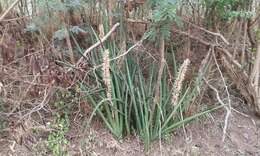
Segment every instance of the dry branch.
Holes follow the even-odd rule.
[[[216,58],[215,54],[214,47],[212,47],[213,52],[212,52],[214,60],[220,75],[223,82],[223,84],[225,88],[225,90],[227,94],[228,102],[227,106],[224,106],[227,112],[225,118],[225,124],[223,130],[223,135],[222,140],[224,143],[226,134],[227,129],[229,116],[231,115],[231,107],[232,109],[231,105],[230,94],[228,90],[228,86],[227,85],[224,77],[221,70]],[[216,90],[215,91],[216,93]]]
[[[241,92],[240,93],[245,99],[249,105],[255,109],[257,115],[258,114],[260,117],[260,112],[258,107],[257,106],[257,100],[256,93],[251,83],[250,82],[248,75],[243,71],[239,69],[237,69],[233,66],[232,65],[223,55],[222,57],[223,65],[227,72],[230,77],[235,84],[237,89]]]
[[[232,109],[229,109],[225,103],[221,100],[218,90],[210,84],[209,83],[206,79],[203,79],[209,87],[211,89],[216,93],[216,97],[219,103],[226,109],[227,113],[225,119],[225,125],[223,129],[223,133],[222,140],[224,142],[226,134],[228,121],[228,117],[230,116],[231,110]]]
[[[251,77],[251,81],[250,83],[250,78],[239,62],[232,55],[228,50],[223,47],[220,46],[215,43],[212,43],[204,40],[196,36],[190,34],[186,32],[179,30],[172,30],[172,31],[189,37],[200,42],[201,43],[208,46],[212,46],[216,48],[216,50],[220,52],[224,66],[226,69],[231,79],[235,82],[236,86],[249,105],[253,105],[255,113],[260,116],[260,106],[259,97],[257,97],[260,91],[256,88],[258,87],[254,87],[259,85],[259,82],[256,82],[252,81],[252,77],[257,77],[257,79],[259,79],[259,67],[260,61],[256,61],[254,71]],[[257,58],[260,58],[260,53],[259,51]],[[254,80],[257,81],[259,81],[258,80]]]
[[[255,62],[253,71],[251,75],[250,76],[250,81],[252,85],[252,86],[254,89],[256,95],[256,99],[255,104],[256,110],[260,117],[260,90],[259,86],[260,78],[260,43],[259,41],[257,48],[256,60]]]
[[[151,107],[151,117],[152,117],[154,116],[156,105],[158,104],[160,95],[160,85],[162,77],[163,72],[165,65],[166,62],[165,57],[165,53],[164,55],[165,49],[165,40],[163,36],[161,34],[160,37],[159,42],[160,42],[159,46],[160,62],[159,69],[158,73],[157,80],[155,88],[155,93],[154,97],[153,104]],[[151,118],[150,119],[149,123],[151,124],[153,119]]]
[[[2,22],[2,21],[7,15],[16,5],[20,0],[16,0],[16,1],[12,3],[10,7],[4,12],[0,18],[0,22]]]
[[[89,52],[90,52],[101,44],[108,39],[111,34],[115,31],[120,24],[118,23],[116,23],[108,33],[99,41],[90,47],[85,51],[83,55],[85,57],[81,57],[77,63],[76,62],[76,67],[78,67],[81,62],[82,64],[82,62]]]
[[[186,22],[194,27],[203,31],[210,34],[215,36],[220,37],[225,44],[229,45],[229,42],[227,40],[222,34],[213,32],[206,29],[202,27],[198,26],[197,25],[187,21],[184,22]]]
[[[190,37],[190,38],[198,41],[203,44],[207,46],[215,46],[216,49],[222,52],[231,60],[233,64],[237,66],[238,68],[242,69],[242,65],[236,60],[235,60],[230,52],[226,49],[222,47],[217,46],[215,43],[211,43],[200,38],[195,36],[183,31],[179,30],[171,30],[174,32]]]

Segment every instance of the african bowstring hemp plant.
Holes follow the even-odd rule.
[[[149,61],[149,65],[145,70],[135,59],[141,56],[140,61],[147,57],[141,53],[127,54],[122,61],[122,67],[118,66],[117,62],[111,59],[119,56],[120,44],[114,41],[108,40],[103,44],[104,48],[97,52],[97,56],[90,60],[92,65],[101,64],[102,68],[97,68],[89,73],[89,78],[91,83],[84,82],[80,82],[80,87],[85,94],[86,99],[93,105],[93,111],[91,115],[88,119],[87,126],[88,128],[91,121],[96,114],[101,118],[106,126],[115,137],[119,139],[131,134],[137,134],[144,144],[147,151],[152,141],[162,137],[173,131],[173,129],[182,125],[213,110],[205,111],[185,118],[182,114],[197,94],[197,89],[203,77],[199,75],[195,82],[187,87],[183,85],[183,80],[190,63],[187,59],[179,69],[178,76],[176,77],[174,86],[169,85],[167,70],[164,70],[166,62],[164,56],[165,46],[165,42],[170,36],[170,30],[172,22],[176,21],[175,13],[175,9],[177,2],[164,0],[159,3],[155,1],[153,3],[149,3],[153,12],[151,17],[152,24],[149,30],[144,37],[146,40],[149,35],[150,38],[159,39],[159,48],[161,55],[161,64],[158,68],[155,61]],[[109,30],[108,20],[104,20],[104,30]],[[202,69],[202,73],[206,72],[206,62]],[[93,32],[98,39],[98,35],[93,31]]]

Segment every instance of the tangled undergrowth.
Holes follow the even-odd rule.
[[[185,127],[186,123],[220,108],[224,108],[226,115],[224,120],[223,135],[224,141],[232,108],[230,97],[230,88],[236,88],[243,100],[247,102],[256,114],[260,114],[259,95],[260,48],[259,39],[259,2],[255,0],[246,1],[240,0],[215,0],[211,1],[205,0],[192,1],[166,0],[159,1],[154,0],[122,1],[110,0],[106,1],[86,0],[73,1],[69,0],[60,1],[52,0],[47,1],[17,0],[11,1],[0,1],[0,50],[1,54],[0,89],[0,132],[12,134],[16,144],[24,145],[31,150],[36,150],[26,144],[24,135],[30,130],[41,127],[48,133],[45,138],[45,145],[53,155],[66,155],[66,148],[70,145],[66,135],[71,127],[71,122],[78,119],[82,126],[82,133],[89,131],[92,119],[100,119],[115,138],[120,139],[135,134],[142,140],[145,150],[149,150],[152,141],[160,139],[168,135],[177,127]],[[206,93],[212,91],[219,105],[208,106],[204,110],[200,104]],[[215,78],[219,80],[220,84],[214,84]]]

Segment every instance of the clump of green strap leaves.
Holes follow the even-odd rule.
[[[157,62],[150,61],[149,69],[144,70],[140,64],[136,61],[137,59],[144,60],[144,56],[140,53],[126,55],[121,66],[118,65],[118,61],[114,60],[110,62],[110,73],[111,91],[112,97],[111,102],[107,96],[107,89],[103,79],[102,68],[95,68],[90,74],[90,80],[91,84],[81,82],[80,87],[85,94],[88,101],[92,104],[94,109],[93,112],[88,120],[87,126],[96,114],[101,118],[107,127],[115,137],[120,138],[129,135],[133,133],[138,134],[144,143],[146,150],[152,141],[169,133],[175,128],[181,126],[186,123],[218,108],[215,108],[204,111],[188,117],[184,117],[183,113],[197,94],[197,89],[201,84],[202,77],[207,70],[207,66],[203,67],[202,73],[189,85],[183,88],[177,102],[173,107],[171,101],[173,90],[173,85],[168,81],[169,77],[166,68],[160,81],[160,96],[153,113],[151,111],[153,105],[155,105],[154,100],[154,96],[156,85],[158,71]],[[150,5],[154,8],[152,18],[154,18],[153,24],[144,38],[150,38],[156,36],[156,26],[165,38],[169,37],[170,30],[170,24],[175,18],[175,10],[173,1],[165,0],[160,2],[151,1]],[[110,59],[118,56],[120,50],[119,49],[114,41],[107,41],[103,45],[104,49],[109,49],[110,55]],[[97,66],[102,64],[102,60],[103,50],[100,51],[95,51],[91,54],[91,58],[93,66]],[[106,30],[108,30],[107,24],[104,24]]]

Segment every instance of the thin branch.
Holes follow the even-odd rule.
[[[143,41],[144,40],[141,40],[139,41],[128,49],[127,51],[113,58],[109,59],[109,62],[116,60],[126,55],[130,52],[135,48],[141,45]],[[96,69],[101,67],[104,65],[102,64],[95,66],[93,70],[97,70]]]
[[[206,29],[202,27],[198,26],[197,25],[187,21],[184,21],[196,28],[206,32],[207,33],[212,34],[212,35],[220,37],[228,46],[229,44],[229,42],[227,40],[222,34],[213,32]]]
[[[231,107],[232,109],[231,105],[230,94],[228,90],[228,87],[225,81],[224,77],[217,61],[214,51],[214,47],[212,49],[213,51],[212,52],[215,63],[220,74],[222,80],[225,87],[226,93],[227,93],[228,101],[228,106],[224,107],[226,108],[227,113],[225,117],[225,124],[223,130],[223,135],[222,140],[224,143],[227,128],[228,124],[228,120],[231,113]]]
[[[76,66],[80,66],[79,65],[87,55],[87,54],[97,47],[109,38],[109,37],[117,28],[120,24],[118,23],[116,23],[112,28],[101,40],[97,42],[86,50],[83,55],[85,57],[81,57],[77,63],[76,62]]]
[[[34,87],[32,86],[34,85],[30,84],[25,91],[24,93],[23,91],[23,94],[20,98],[17,103],[15,103],[14,107],[8,115],[8,117],[14,113],[21,105],[22,102],[26,96],[29,91],[30,91],[31,87]],[[37,73],[34,77],[32,81],[34,83],[36,80],[37,82],[37,79],[40,75],[40,73]]]
[[[0,22],[9,22],[21,20],[26,19],[31,17],[29,16],[22,16],[24,17],[20,17],[8,19],[4,19]]]
[[[160,44],[159,51],[161,59],[159,69],[157,80],[155,92],[155,99],[154,103],[155,101],[154,105],[158,102],[160,94],[160,85],[161,81],[164,68],[166,62],[164,53],[165,49],[165,41],[163,37],[164,36],[160,36]],[[154,111],[153,108],[152,111]],[[155,109],[155,106],[154,107]]]
[[[22,120],[27,116],[30,116],[32,113],[37,112],[44,108],[47,103],[48,103],[54,92],[54,88],[53,85],[55,81],[52,81],[49,85],[49,86],[45,88],[44,93],[45,93],[43,99],[39,105],[38,105],[29,112],[21,117],[19,120],[21,121]]]
[[[20,0],[16,0],[16,1],[12,3],[10,7],[6,10],[0,18],[0,23],[7,15],[16,5]]]
[[[65,20],[64,22],[65,34],[66,38],[65,36],[66,41],[69,51],[70,56],[70,60],[72,64],[75,64],[75,59],[73,50],[70,38],[70,34],[68,33],[70,33],[66,25]]]
[[[225,54],[231,61],[231,62],[239,68],[242,69],[242,66],[237,60],[233,59],[233,57],[228,50],[222,47],[217,46],[213,43],[211,43],[202,39],[198,38],[200,37],[196,37],[193,35],[191,35],[186,32],[179,30],[171,30],[173,31],[180,34],[188,36],[193,39],[198,41],[203,44],[209,46],[214,46],[219,50]]]
[[[165,53],[165,40],[163,36],[161,34],[160,36],[160,40],[159,38],[160,42],[159,40],[160,44],[159,46],[160,62],[159,69],[158,73],[157,80],[155,88],[155,93],[153,103],[151,107],[151,115],[149,120],[149,124],[151,125],[153,120],[153,117],[155,112],[156,104],[157,106],[159,101],[160,95],[160,85],[163,73],[164,68],[166,63],[165,56],[164,51]]]
[[[223,132],[222,141],[225,139],[227,126],[228,122],[228,117],[230,116],[231,112],[230,110],[222,100],[221,100],[218,90],[210,84],[209,83],[204,77],[203,79],[208,86],[216,93],[216,97],[219,103],[226,109],[227,113],[225,119],[225,125],[223,129]]]
[[[244,65],[246,60],[245,56],[246,54],[246,49],[247,35],[247,30],[248,24],[245,20],[244,26],[244,30],[243,41],[243,45],[241,59],[241,64]]]

